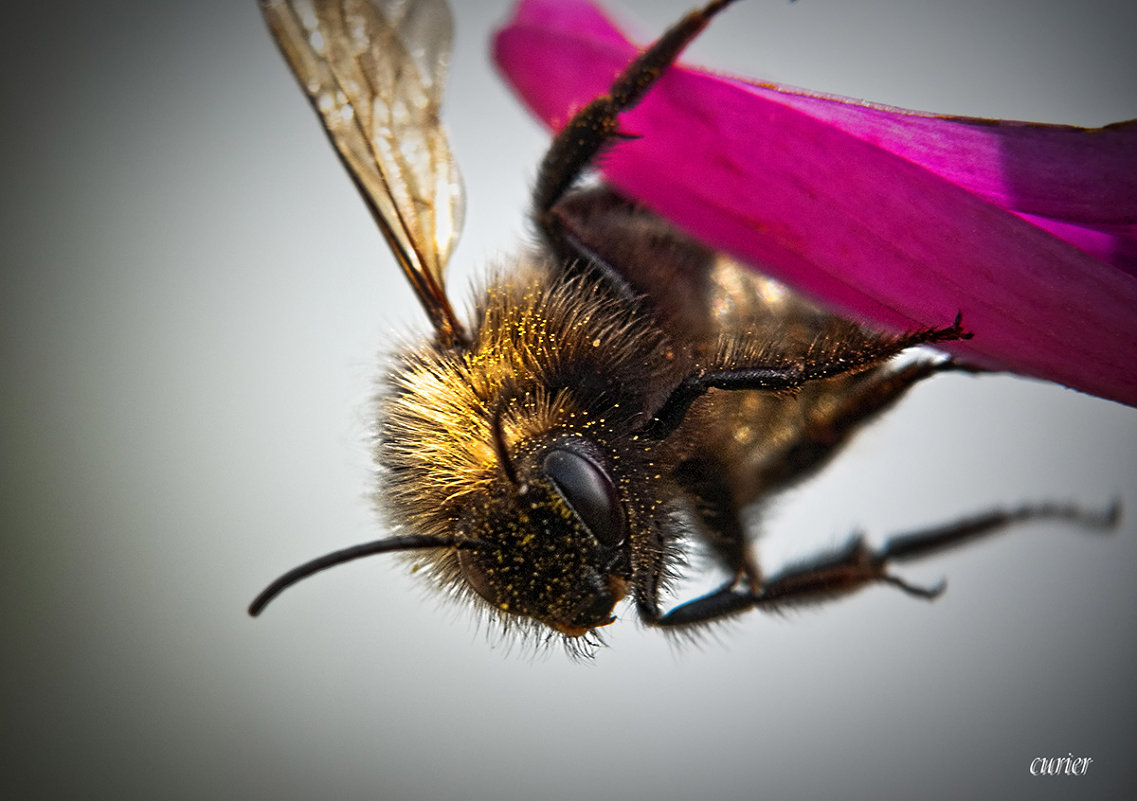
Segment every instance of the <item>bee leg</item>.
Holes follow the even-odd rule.
[[[637,606],[641,618],[646,624],[658,627],[675,629],[690,626],[696,626],[724,619],[753,609],[756,604],[753,593],[738,591],[728,584],[712,592],[676,607],[662,615],[657,607],[642,603]]]
[[[727,474],[722,466],[710,459],[685,461],[677,470],[676,477],[694,503],[694,507],[701,523],[703,536],[723,565],[733,576],[727,587],[736,586],[744,577],[749,588],[755,588],[761,585],[761,574],[751,552],[733,493],[722,477]]]
[[[858,536],[842,551],[816,561],[799,565],[770,580],[757,595],[754,605],[775,607],[796,602],[809,602],[850,592],[876,580],[888,583],[916,597],[931,599],[939,595],[945,587],[944,581],[932,588],[917,587],[886,571],[889,563],[922,558],[994,534],[1014,524],[1040,519],[1065,521],[1092,529],[1107,530],[1115,527],[1120,515],[1119,504],[1115,502],[1104,511],[1090,512],[1073,505],[1041,504],[1009,510],[996,510],[942,525],[891,537],[876,551],[869,550]]]
[[[794,566],[772,578],[752,593],[744,593],[727,586],[679,606],[661,616],[644,618],[651,624],[663,627],[681,627],[719,620],[754,608],[775,609],[797,604],[811,604],[844,596],[875,582],[890,584],[915,597],[932,600],[944,591],[944,582],[930,588],[913,585],[886,571],[891,562],[921,558],[991,535],[1013,524],[1038,519],[1063,520],[1093,529],[1106,530],[1114,528],[1120,516],[1120,506],[1115,502],[1103,512],[1089,512],[1073,505],[1044,504],[1009,510],[997,510],[944,525],[892,537],[879,549],[873,552],[858,535],[843,549]],[[641,605],[641,613],[650,612]]]
[[[627,66],[611,85],[607,94],[601,95],[579,110],[554,138],[539,168],[533,199],[535,219],[552,246],[560,252],[573,247],[564,234],[561,222],[553,209],[604,147],[627,136],[618,130],[618,114],[639,104],[652,85],[693,38],[701,32],[715,14],[734,0],[714,0],[701,9],[691,11]]]
[[[681,381],[657,412],[638,433],[648,439],[661,440],[671,434],[682,422],[692,403],[710,389],[782,392],[791,391],[808,382],[864,370],[889,358],[910,347],[971,338],[971,334],[962,327],[962,316],[958,314],[952,325],[941,329],[923,329],[896,336],[874,337],[851,349],[837,351],[823,358],[784,366],[757,366],[698,372]]]
[[[818,470],[869,420],[892,406],[914,385],[933,375],[950,371],[976,372],[975,368],[947,359],[938,361],[921,360],[894,370],[878,370],[859,374],[855,383],[851,384],[832,405],[826,405],[823,411],[807,421],[799,438],[790,444],[783,455],[758,474],[756,483],[764,493],[776,492],[805,478]]]

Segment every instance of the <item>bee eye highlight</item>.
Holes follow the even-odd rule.
[[[557,491],[589,531],[603,547],[614,548],[621,544],[625,537],[623,512],[614,485],[607,472],[590,460],[573,451],[558,448],[549,452],[543,463],[544,471]]]

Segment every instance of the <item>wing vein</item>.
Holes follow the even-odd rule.
[[[444,273],[461,226],[464,199],[453,158],[439,120],[441,93],[448,62],[452,28],[448,8],[443,0],[419,0],[409,4],[395,0],[260,0],[262,11],[279,46],[324,125],[325,131],[371,210],[392,251],[427,312],[441,342],[451,344],[465,337],[445,293]]]

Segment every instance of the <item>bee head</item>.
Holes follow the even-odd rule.
[[[570,437],[528,446],[511,458],[499,452],[508,482],[494,500],[468,509],[461,527],[463,536],[479,543],[477,547],[459,550],[458,562],[462,577],[476,594],[502,612],[528,617],[570,637],[577,637],[614,621],[613,608],[626,594],[628,586],[627,523],[615,481],[598,446],[585,438]]]
[[[456,553],[460,578],[476,594],[502,613],[527,617],[572,638],[614,622],[613,608],[627,593],[630,573],[627,543],[627,523],[614,480],[597,445],[576,436],[524,448],[514,459],[503,458],[503,492],[481,496],[464,511],[454,536],[416,535],[393,537],[340,550],[301,565],[278,578],[255,599],[248,612],[255,616],[285,588],[318,572],[349,561],[381,553],[413,550]]]

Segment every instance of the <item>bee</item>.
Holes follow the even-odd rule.
[[[538,170],[531,209],[541,243],[487,278],[468,325],[459,319],[445,292],[444,271],[462,225],[463,191],[439,118],[452,26],[445,0],[259,0],[267,23],[433,326],[431,338],[396,355],[380,399],[373,455],[381,476],[377,499],[396,535],[319,557],[281,576],[259,595],[248,610],[255,616],[283,589],[326,568],[377,553],[411,552],[445,593],[469,600],[522,633],[562,637],[570,649],[598,644],[597,630],[614,622],[616,605],[629,597],[642,623],[680,633],[744,613],[840,596],[882,582],[919,598],[934,598],[943,588],[914,586],[891,571],[895,562],[929,555],[1026,519],[1051,516],[1098,527],[1113,525],[1117,507],[1097,515],[1056,503],[997,511],[889,539],[873,550],[860,539],[767,577],[752,552],[742,512],[816,472],[859,430],[918,383],[940,372],[976,370],[949,358],[893,359],[908,348],[969,338],[960,316],[944,327],[888,335],[824,311],[759,273],[732,262],[604,185],[582,181],[605,148],[620,147],[619,114],[637,104],[682,50],[731,0],[716,0],[686,15],[615,77],[610,90],[579,110],[554,138]],[[664,608],[690,541],[702,544],[725,575],[721,585],[702,596]]]

